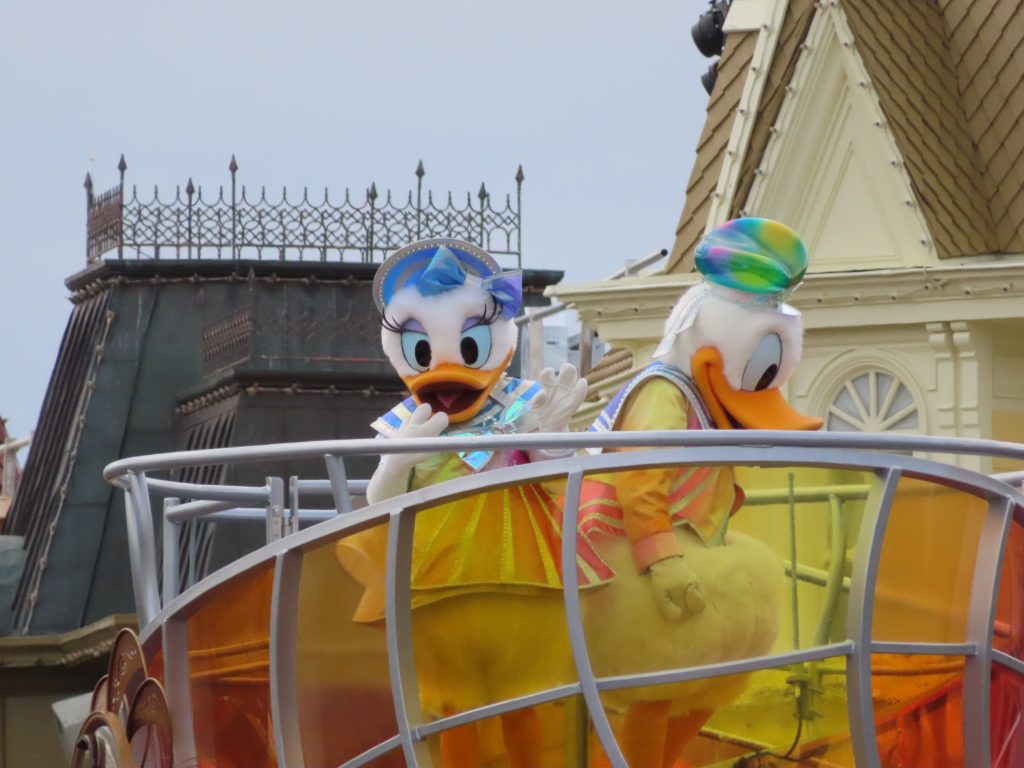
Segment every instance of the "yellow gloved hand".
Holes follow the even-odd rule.
[[[699,613],[704,609],[706,601],[698,577],[682,556],[673,556],[653,563],[649,569],[651,584],[658,607],[666,621],[679,621]]]

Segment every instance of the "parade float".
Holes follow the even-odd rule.
[[[799,314],[785,303],[806,269],[806,254],[791,231],[749,222],[716,229],[697,251],[703,280],[672,312],[657,362],[634,379],[589,432],[560,432],[581,397],[571,372],[523,383],[504,374],[515,341],[501,327],[517,309],[513,276],[500,272],[479,248],[452,239],[414,244],[385,261],[375,285],[385,351],[413,395],[376,423],[384,439],[335,440],[197,450],[124,458],[106,467],[105,478],[125,493],[131,568],[140,632],[120,636],[76,746],[75,765],[172,765],[214,767],[501,766],[784,766],[1017,766],[1024,760],[1020,723],[1024,677],[1024,498],[1017,475],[992,476],[935,458],[988,457],[1024,460],[1024,446],[987,440],[815,432],[818,423],[787,408],[778,389],[799,361]],[[183,529],[198,520],[264,527],[266,545],[181,588]],[[183,481],[177,470],[270,461],[318,462],[322,471],[246,486]],[[374,477],[354,479],[349,469],[357,456],[381,456]]]

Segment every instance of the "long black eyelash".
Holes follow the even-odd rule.
[[[382,327],[387,330],[396,333],[401,333],[403,330],[401,326],[397,324],[384,313],[382,313],[380,320]]]
[[[485,306],[480,318],[480,325],[492,325],[500,315],[502,310],[501,302],[494,298],[492,307]]]

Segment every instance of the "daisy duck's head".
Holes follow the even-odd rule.
[[[522,304],[521,272],[503,273],[492,257],[475,245],[452,239],[432,239],[414,243],[392,254],[380,267],[374,279],[373,296],[382,321],[382,344],[385,354],[410,391],[417,404],[427,403],[433,411],[447,413],[450,424],[469,420],[479,412],[511,360],[518,340],[514,320]]]
[[[798,414],[783,398],[779,388],[790,379],[801,358],[803,327],[800,312],[784,301],[800,283],[807,269],[807,253],[801,240],[792,230],[778,222],[760,218],[740,218],[718,226],[697,246],[695,263],[704,280],[683,295],[669,317],[664,337],[653,357],[688,372],[696,382],[718,428],[818,430],[823,420]]]

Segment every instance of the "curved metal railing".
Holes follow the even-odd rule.
[[[180,452],[124,459],[107,466],[103,476],[126,492],[131,564],[144,643],[159,633],[164,656],[165,681],[175,723],[175,755],[180,760],[196,754],[190,697],[188,617],[213,590],[244,573],[271,565],[274,573],[270,626],[269,684],[277,764],[304,768],[295,676],[297,604],[304,554],[322,543],[387,522],[386,630],[388,663],[398,734],[342,764],[344,768],[357,768],[398,747],[409,766],[432,766],[426,739],[446,729],[547,702],[582,695],[602,746],[615,768],[627,766],[601,702],[602,692],[731,675],[842,656],[846,658],[849,727],[857,766],[880,766],[871,696],[871,653],[893,653],[964,657],[963,692],[965,767],[989,768],[989,698],[993,663],[1024,675],[1024,662],[993,648],[993,627],[1002,555],[1012,519],[1024,525],[1024,498],[1012,473],[1004,479],[906,454],[985,456],[1024,460],[1023,445],[979,440],[854,434],[741,431],[669,431],[644,433],[528,435],[462,438],[327,441]],[[415,515],[444,501],[523,483],[567,478],[562,531],[575,530],[584,476],[592,473],[686,465],[705,466],[813,467],[863,471],[871,477],[868,487],[859,486],[853,495],[867,498],[850,576],[845,639],[804,649],[698,667],[601,678],[592,670],[581,621],[576,536],[562,536],[563,598],[577,682],[428,722],[421,711],[416,688],[411,635],[411,558]],[[986,506],[972,577],[965,642],[880,642],[872,638],[875,585],[891,507],[901,478],[919,479],[981,498]],[[369,454],[472,450],[581,449],[594,447],[636,450],[580,455],[500,469],[436,485],[354,511],[351,495],[366,486],[345,476],[345,457]],[[183,522],[231,517],[267,520],[268,544],[177,594],[177,542]],[[327,480],[290,478],[288,495],[282,478],[269,478],[265,486],[203,486],[153,478],[151,473],[201,465],[319,458],[325,461]],[[162,498],[164,590],[160,592],[151,498]],[[331,494],[335,509],[304,509],[299,503],[307,494]],[[299,520],[319,521],[300,531]],[[799,567],[794,557],[788,566],[795,575]]]

